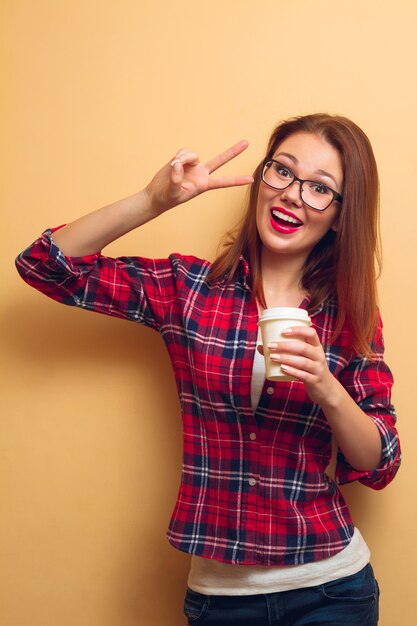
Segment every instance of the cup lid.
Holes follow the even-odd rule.
[[[272,307],[264,310],[260,316],[259,323],[267,320],[276,319],[283,319],[296,320],[307,322],[312,322],[309,316],[307,310],[294,307]]]

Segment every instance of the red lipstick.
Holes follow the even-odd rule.
[[[296,232],[304,223],[293,213],[287,210],[282,207],[272,207],[270,214],[270,222],[273,229],[283,234],[290,234]]]

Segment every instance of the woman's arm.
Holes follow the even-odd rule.
[[[275,343],[269,345],[272,359],[278,361],[286,372],[303,382],[311,400],[320,406],[331,428],[337,444],[346,460],[354,470],[366,472],[381,471],[395,474],[399,464],[399,448],[389,396],[392,379],[388,374],[389,370],[383,365],[381,353],[375,364],[369,360],[358,359],[358,364],[352,363],[352,376],[339,382],[329,370],[322,345],[314,328],[294,327],[287,335],[301,340]]]
[[[382,445],[379,430],[373,421],[358,405],[339,382],[330,373],[329,383],[325,397],[321,398],[320,405],[332,430],[335,441],[350,465],[357,470],[374,471],[380,464],[382,456]]]
[[[39,291],[58,302],[144,324],[158,331],[175,293],[176,273],[181,262],[180,255],[164,259],[154,260],[136,256],[113,258],[102,255],[101,249],[115,239],[171,208],[207,190],[234,185],[242,185],[251,182],[251,177],[225,177],[214,180],[210,175],[213,171],[242,152],[249,144],[244,140],[204,164],[200,164],[196,153],[183,149],[157,173],[147,187],[140,192],[87,215],[63,227],[47,231],[17,257],[16,267],[23,280]]]
[[[245,150],[249,144],[243,140],[203,164],[199,162],[199,158],[196,153],[184,148],[178,151],[174,158],[163,167],[143,190],[135,194],[82,217],[67,225],[54,233],[54,240],[65,256],[78,257],[94,254],[100,251],[109,243],[179,204],[183,203],[208,190],[249,184],[254,180],[249,176],[238,176],[211,178],[210,174]]]

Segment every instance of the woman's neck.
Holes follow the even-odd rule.
[[[287,255],[281,255],[271,254],[264,249],[262,255],[262,274],[263,286],[267,307],[278,307],[283,306],[298,307],[308,292],[301,285],[304,260]]]

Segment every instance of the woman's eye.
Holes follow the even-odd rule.
[[[292,173],[286,168],[283,166],[279,164],[277,164],[276,167],[276,171],[279,176],[287,178],[291,178],[292,177]]]
[[[310,188],[313,192],[318,194],[319,195],[324,195],[329,193],[330,191],[328,187],[322,184],[316,183],[311,183]]]

